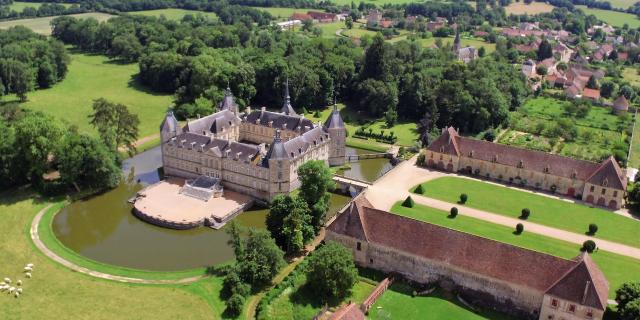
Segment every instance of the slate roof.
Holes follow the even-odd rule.
[[[312,121],[301,116],[295,115],[288,115],[280,113],[272,112],[264,110],[254,110],[246,117],[245,121],[250,123],[257,124],[257,120],[260,120],[259,124],[263,126],[269,126],[269,123],[272,122],[272,127],[280,129],[296,130],[299,128],[303,130],[305,126],[310,129],[314,127],[314,125]]]
[[[620,95],[613,103],[613,105],[614,109],[619,110],[624,110],[624,111],[628,110],[629,106],[629,105],[628,101],[624,95]]]
[[[526,149],[458,136],[456,129],[449,127],[428,147],[429,151],[467,157],[514,167],[518,167],[521,162],[524,169],[540,172],[548,171],[549,174],[567,178],[575,178],[599,185],[606,179],[608,187],[625,190],[626,178],[616,161],[611,157],[600,163],[593,162],[571,158],[545,152]]]
[[[281,109],[281,112],[286,115],[297,115],[290,102],[289,88],[288,79],[287,80],[285,86],[285,95],[283,105]]]
[[[185,126],[185,131],[199,134],[203,134],[205,132],[219,133],[224,130],[228,130],[233,126],[239,124],[241,121],[232,111],[225,109],[205,117],[191,121]]]
[[[325,120],[324,127],[325,129],[334,128],[344,128],[344,123],[337,108],[337,105],[334,104],[334,107],[332,112],[326,121]]]
[[[219,106],[219,110],[227,110],[237,114],[238,111],[238,105],[235,103],[233,95],[229,87],[226,88],[224,99],[220,102]]]
[[[278,160],[282,159],[286,159],[288,158],[286,149],[280,135],[280,130],[276,130],[275,136],[267,154],[263,159],[263,166],[268,168],[270,159]]]
[[[324,131],[322,127],[316,127],[296,137],[289,140],[284,143],[284,149],[286,150],[286,154],[291,158],[295,158],[296,157],[304,154],[308,149],[325,141],[329,140],[329,135]]]
[[[524,286],[574,302],[588,305],[601,310],[605,310],[609,286],[605,277],[588,255],[583,254],[573,260],[565,259],[481,237],[372,208],[363,193],[352,201],[351,205],[335,219],[328,229],[330,231],[428,259],[486,277]],[[585,292],[585,286],[590,286],[590,291]]]
[[[203,135],[189,132],[185,132],[176,137],[176,144],[185,148],[190,148],[193,142],[193,148],[199,150],[201,147],[204,152],[210,151],[219,157],[224,157],[228,149],[230,152],[229,156],[234,159],[240,152],[240,159],[249,161],[255,158],[259,154],[260,150],[259,146],[235,142],[229,142],[228,140],[218,139],[211,139],[210,137]]]
[[[171,132],[178,132],[179,134],[180,129],[179,124],[172,111],[170,111],[172,110],[168,111],[166,116],[160,126],[160,131]]]

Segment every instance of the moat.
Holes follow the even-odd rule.
[[[119,187],[99,195],[73,203],[62,209],[56,216],[53,222],[53,230],[60,241],[71,250],[96,261],[126,267],[149,270],[164,271],[182,270],[208,266],[228,261],[234,258],[232,250],[227,244],[228,237],[224,228],[218,231],[203,227],[189,230],[175,230],[158,227],[139,220],[131,212],[132,206],[126,201],[145,186],[159,180],[158,169],[161,165],[160,148],[155,148],[126,160],[123,164],[124,180]],[[367,181],[373,181],[391,167],[388,159],[371,159],[350,163],[350,169],[345,170],[340,174]],[[246,227],[264,228],[267,209],[254,207],[238,216],[235,221]],[[347,196],[332,193],[330,215],[334,214],[351,199]],[[362,153],[369,152],[364,150],[348,148],[347,154]]]

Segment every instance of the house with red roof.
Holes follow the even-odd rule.
[[[587,253],[583,253],[572,259],[566,259],[455,230],[376,209],[366,200],[366,192],[356,197],[335,219],[327,228],[325,240],[338,242],[351,249],[355,262],[361,266],[399,275],[420,283],[436,284],[454,291],[462,298],[475,304],[511,315],[518,319],[601,319],[607,307],[609,284],[600,269]]]
[[[584,88],[582,94],[582,98],[588,99],[596,101],[599,99],[600,99],[600,90],[598,89]]]

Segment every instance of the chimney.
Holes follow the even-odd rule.
[[[225,157],[227,157],[228,158],[230,154],[231,150],[230,149],[226,149],[225,152]]]
[[[287,129],[287,123],[284,123],[282,126],[283,131],[284,130]]]
[[[199,152],[200,150],[200,152],[204,152],[204,148],[205,144],[200,144]]]
[[[182,139],[180,142],[180,147],[183,148],[184,146],[185,141],[186,143],[186,139]]]
[[[193,149],[196,143],[197,142],[191,142],[190,145],[190,149]]]
[[[272,127],[273,125],[273,121],[269,121],[268,124],[269,127]]]
[[[585,304],[589,289],[590,281],[586,281],[582,299],[581,302],[582,305],[586,305]]]
[[[265,112],[266,111],[266,107],[262,106],[264,107],[261,107],[261,112]]]

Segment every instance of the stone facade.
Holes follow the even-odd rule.
[[[351,249],[358,265],[390,273],[398,273],[411,280],[422,283],[435,283],[453,290],[462,296],[471,297],[470,301],[514,316],[521,319],[575,319],[601,319],[607,304],[608,284],[602,273],[586,253],[571,260],[564,259],[407,218],[373,208],[362,193],[327,227],[326,240],[338,242]],[[551,308],[551,299],[555,299],[557,307]]]
[[[334,165],[340,165],[340,155],[344,164],[345,129],[341,119],[342,128],[335,126],[326,128],[296,114],[289,103],[288,89],[282,113],[271,112],[264,109],[252,111],[248,108],[245,113],[239,113],[229,90],[217,113],[190,122],[182,129],[170,111],[160,127],[162,143],[162,157],[165,175],[191,179],[202,175],[220,179],[224,187],[268,202],[279,194],[288,194],[299,186],[297,168],[306,162],[312,160],[322,160]]]
[[[537,151],[529,150],[478,140],[462,137],[452,128],[446,128],[440,137],[427,148],[425,156],[425,164],[429,167],[451,172],[461,172],[474,175],[479,177],[511,183],[517,186],[533,188],[550,191],[571,197],[579,197],[586,202],[613,209],[618,209],[622,206],[624,195],[626,191],[626,177],[614,158],[610,157],[600,163],[585,161]]]

